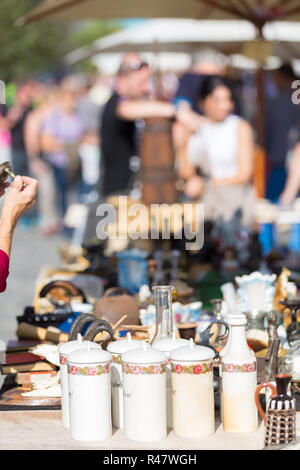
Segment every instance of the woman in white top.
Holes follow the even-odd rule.
[[[205,79],[202,85],[200,93],[200,101],[204,116],[196,115],[192,116],[190,111],[179,110],[179,121],[191,129],[192,125],[196,131],[189,139],[186,154],[180,165],[179,170],[180,176],[186,180],[185,195],[192,199],[201,198],[200,202],[204,202],[205,219],[214,220],[221,215],[225,220],[229,220],[240,207],[242,210],[243,216],[242,220],[245,225],[251,224],[253,213],[254,192],[252,184],[254,145],[252,130],[249,124],[238,116],[232,115],[233,103],[230,89],[222,78],[211,76]]]

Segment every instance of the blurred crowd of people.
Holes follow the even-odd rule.
[[[27,214],[22,223],[28,226],[39,224],[44,234],[50,235],[62,231],[64,217],[70,202],[92,203],[113,194],[130,194],[137,185],[139,165],[139,145],[144,119],[157,116],[173,119],[173,142],[176,155],[176,170],[183,183],[181,196],[182,200],[200,200],[204,202],[207,217],[214,219],[220,215],[230,218],[238,208],[242,208],[244,224],[252,224],[255,190],[253,179],[255,168],[256,138],[251,114],[245,105],[245,94],[249,93],[240,80],[228,78],[225,66],[212,56],[199,56],[189,71],[181,76],[155,74],[139,54],[129,53],[124,56],[115,77],[95,77],[91,79],[81,75],[68,75],[58,83],[47,83],[32,79],[16,85],[6,104],[0,106],[0,163],[10,160],[14,173],[36,178],[39,182],[38,207]],[[266,198],[284,205],[290,205],[298,193],[300,185],[300,107],[292,102],[292,83],[296,78],[292,66],[285,64],[269,75],[266,82],[265,123],[265,144],[267,169]]]

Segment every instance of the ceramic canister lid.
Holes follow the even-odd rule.
[[[164,338],[159,340],[152,345],[153,349],[156,349],[163,352],[169,353],[173,351],[173,350],[183,346],[187,346],[189,342],[187,339],[177,338],[176,337],[175,331],[174,330],[172,337],[173,338]]]
[[[112,360],[112,355],[108,352],[104,350],[100,347],[96,349],[91,346],[90,341],[85,348],[78,350],[74,351],[67,356],[67,362],[74,364],[89,364],[102,363],[106,363]]]
[[[108,344],[107,349],[109,352],[117,354],[121,354],[127,351],[132,349],[141,348],[142,346],[142,341],[140,340],[132,340],[131,335],[128,331],[126,338],[127,339],[123,339],[111,342],[112,343]]]
[[[163,352],[156,350],[152,348],[146,343],[142,340],[142,347],[130,350],[122,354],[121,359],[123,363],[138,364],[145,364],[160,363],[167,362],[167,356]]]
[[[77,339],[73,341],[69,341],[60,345],[59,348],[59,354],[65,355],[66,356],[72,352],[79,349],[84,349],[86,348],[88,343],[90,343],[92,348],[95,349],[101,349],[101,346],[94,342],[83,340],[82,336],[78,333],[77,338]]]
[[[171,352],[170,359],[175,361],[182,362],[180,361],[187,362],[193,362],[207,360],[211,359],[215,357],[215,352],[211,348],[203,346],[199,346],[194,343],[192,338],[190,338],[189,345],[182,347],[178,348]]]

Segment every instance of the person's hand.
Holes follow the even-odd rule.
[[[4,195],[5,193],[6,187],[7,189],[10,185],[10,183],[8,182],[6,182],[1,186],[0,191],[0,197]]]
[[[186,183],[184,192],[189,198],[194,199],[200,197],[203,192],[205,187],[204,184],[203,179],[199,176],[192,176]]]
[[[193,133],[197,132],[203,123],[207,122],[207,119],[205,117],[195,113],[187,103],[182,103],[184,104],[180,104],[177,110],[176,115],[176,119],[183,125],[191,132]]]
[[[48,168],[47,164],[42,160],[39,158],[34,158],[30,163],[30,168],[31,172],[34,176],[38,176],[46,172],[47,172]]]
[[[283,191],[279,198],[279,204],[285,207],[289,207],[292,203],[294,199],[293,195],[292,195],[287,192]]]
[[[16,223],[18,219],[34,205],[36,201],[36,195],[38,184],[36,180],[29,177],[23,176],[16,176],[6,197],[3,208],[3,213],[7,217],[14,223]]]

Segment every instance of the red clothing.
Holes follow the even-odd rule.
[[[0,292],[1,292],[5,291],[6,287],[6,282],[9,272],[9,258],[7,254],[4,251],[0,250]]]

